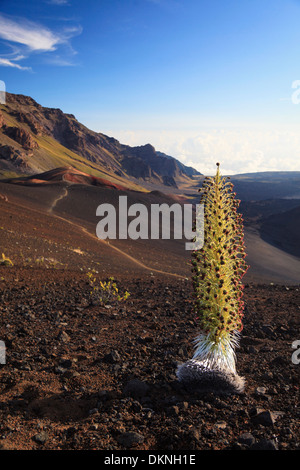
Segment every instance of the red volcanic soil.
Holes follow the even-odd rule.
[[[127,189],[120,185],[115,184],[108,180],[90,175],[75,169],[72,167],[61,167],[37,175],[33,175],[24,177],[16,178],[5,180],[8,183],[22,185],[27,185],[31,186],[40,185],[51,184],[64,181],[75,184],[81,184],[95,186],[99,186],[105,188],[112,188],[120,190]]]
[[[159,271],[170,273],[174,276],[185,277],[190,273],[189,252],[185,250],[184,240],[99,240],[96,235],[96,227],[99,219],[96,215],[96,210],[99,204],[109,203],[118,209],[119,195],[126,195],[128,199],[128,207],[137,202],[143,203],[149,207],[151,203],[167,202],[162,197],[155,195],[110,189],[78,184],[70,185],[66,182],[43,186],[31,186],[15,185],[0,183],[0,190],[8,199],[8,203],[0,199],[1,219],[0,229],[1,243],[5,248],[6,255],[12,258],[15,264],[25,265],[34,264],[37,259],[43,258],[53,260],[57,266],[74,267],[84,270],[93,269],[113,275],[130,276],[137,273],[148,273]]]
[[[0,250],[14,262],[14,267],[0,266],[0,339],[6,346],[6,364],[0,365],[0,449],[67,450],[156,450],[163,451],[259,449],[299,450],[300,441],[299,418],[299,390],[300,364],[292,363],[293,342],[300,339],[299,307],[300,303],[299,284],[246,280],[244,297],[246,305],[241,343],[237,351],[237,370],[246,380],[245,392],[235,396],[217,396],[210,393],[198,394],[181,386],[175,376],[177,365],[193,356],[193,340],[197,334],[197,322],[192,311],[192,293],[190,276],[189,255],[178,240],[131,243],[125,241],[100,242],[95,235],[95,209],[100,202],[117,202],[119,194],[127,194],[129,202],[160,202],[163,196],[156,194],[149,195],[57,182],[50,185],[35,187],[0,183],[0,191],[7,199],[0,199]],[[93,268],[99,281],[114,275],[120,292],[129,291],[130,297],[124,302],[111,302],[105,306],[92,294],[87,274]]]
[[[150,277],[146,275],[117,280],[121,291],[127,289],[131,295],[126,302],[101,306],[91,296],[85,273],[74,270],[2,267],[0,271],[1,320],[0,339],[5,342],[7,363],[0,368],[1,405],[0,409],[1,449],[105,450],[109,451],[126,449],[172,451],[182,450],[265,449],[299,450],[300,439],[299,422],[299,379],[300,365],[292,364],[292,343],[300,338],[299,315],[299,287],[260,285],[246,285],[245,296],[247,308],[240,348],[236,351],[238,373],[246,378],[246,388],[244,394],[233,396],[216,396],[210,393],[198,394],[185,389],[178,383],[175,374],[177,364],[191,358],[193,352],[192,341],[198,329],[191,307],[191,282],[158,275]]]

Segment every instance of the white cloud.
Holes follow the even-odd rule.
[[[75,55],[75,53],[70,44],[70,39],[76,35],[80,34],[82,31],[81,27],[77,26],[66,28],[63,31],[55,32],[44,26],[39,24],[22,18],[14,19],[0,14],[0,38],[8,43],[8,45],[15,48],[14,53],[1,58],[0,65],[9,66],[21,69],[30,69],[30,67],[23,67],[16,63],[21,58],[27,57],[32,53],[50,53],[56,51],[59,47],[63,45],[68,47],[69,54]],[[60,65],[70,61],[61,59]],[[17,43],[18,48],[15,47]],[[20,50],[22,53],[20,56]]]
[[[0,15],[0,37],[8,41],[24,45],[33,51],[51,51],[55,50],[58,44],[62,42],[62,38],[59,34],[55,34],[47,28],[36,23],[23,19],[16,21],[12,20]]]

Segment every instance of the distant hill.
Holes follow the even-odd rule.
[[[249,201],[241,201],[239,208],[239,210],[243,215],[244,220],[246,225],[251,225],[255,222],[262,222],[267,218],[271,216],[278,215],[279,213],[283,213],[292,209],[300,206],[300,199],[265,199],[267,200]]]
[[[300,258],[299,234],[300,230],[300,172],[296,171],[294,172],[290,171],[286,172],[279,171],[277,172],[264,172],[235,175],[231,177],[236,193],[241,199],[239,210],[243,215],[245,225],[249,227],[256,227],[263,241],[264,241],[285,252]]]
[[[255,201],[269,199],[300,198],[300,171],[293,171],[285,172],[279,171],[277,172],[262,172],[245,174],[233,175],[231,176],[231,180],[239,197],[244,201],[249,201],[253,200]]]
[[[298,206],[284,212],[273,214],[263,219],[260,226],[260,234],[263,240],[295,256],[300,257],[300,246],[299,242],[300,224],[300,199]],[[300,271],[299,273],[299,280],[300,278]]]
[[[100,133],[95,132],[78,122],[74,115],[64,113],[61,109],[43,107],[30,97],[6,93],[6,105],[0,105],[0,176],[5,177],[41,173],[55,168],[71,166],[76,169],[95,176],[107,179],[118,185],[139,189],[144,188],[144,183],[153,184],[157,187],[169,187],[176,188],[182,184],[193,184],[193,176],[200,176],[199,172],[184,165],[174,158],[156,151],[152,144],[136,147],[121,144],[118,140]]]

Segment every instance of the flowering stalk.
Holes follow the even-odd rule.
[[[192,360],[188,366],[193,365],[193,369],[200,364],[202,372],[211,370],[220,371],[235,375],[236,371],[235,362],[235,348],[238,343],[239,333],[242,329],[242,323],[244,304],[242,278],[249,267],[245,263],[245,253],[242,215],[237,212],[240,201],[236,198],[236,194],[233,190],[233,185],[227,178],[220,175],[218,162],[215,177],[206,177],[201,188],[201,203],[205,206],[204,221],[204,247],[192,253],[192,277],[194,293],[194,308],[199,325],[200,331],[195,341],[196,349]],[[184,369],[179,376],[185,376]]]

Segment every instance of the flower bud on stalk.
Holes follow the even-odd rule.
[[[178,367],[177,376],[181,381],[195,384],[205,389],[214,387],[213,382],[219,391],[241,392],[244,387],[244,379],[236,375],[235,356],[235,349],[238,344],[239,333],[242,329],[242,321],[244,304],[242,300],[243,292],[242,279],[248,268],[244,260],[245,252],[242,216],[236,210],[240,202],[233,191],[233,183],[228,183],[227,178],[220,175],[218,162],[216,176],[205,178],[201,191],[201,202],[205,207],[205,224],[208,228],[205,232],[204,245],[202,250],[192,252],[192,277],[195,301],[194,310],[198,321],[199,333],[195,341],[196,349],[192,360]]]

